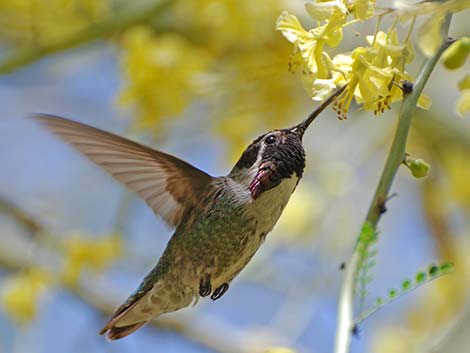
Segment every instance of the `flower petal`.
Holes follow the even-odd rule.
[[[444,13],[436,13],[429,18],[422,26],[419,31],[418,36],[418,43],[421,49],[426,56],[430,57],[436,52],[440,45],[441,41],[441,34],[440,29],[446,14]]]
[[[423,93],[422,93],[419,98],[417,104],[418,107],[425,110],[429,110],[429,109],[431,106],[432,102],[431,98],[427,95]]]
[[[290,15],[287,11],[283,11],[276,21],[276,29],[282,32],[282,33],[287,40],[293,43],[300,41],[305,41],[313,39],[311,34],[304,29],[300,22],[295,15]]]
[[[329,1],[321,2],[309,0],[305,5],[306,10],[314,20],[320,21],[329,20],[334,14],[338,12],[340,13],[347,14],[347,8],[341,2],[337,1]]]
[[[464,114],[470,114],[470,89],[467,89],[463,90],[461,95],[457,101],[456,108],[457,114],[463,117]]]

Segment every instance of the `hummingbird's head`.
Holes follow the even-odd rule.
[[[298,181],[301,178],[305,164],[305,152],[302,143],[303,135],[314,119],[344,91],[347,85],[344,85],[336,90],[316,109],[306,118],[300,123],[291,128],[278,130],[274,130],[260,136],[252,142],[244,152],[228,176],[248,186],[253,199],[256,199],[261,193],[277,186],[285,179],[291,178],[294,174]]]
[[[281,183],[283,179],[290,178],[294,175],[297,179],[301,178],[305,164],[305,152],[302,143],[302,137],[303,133],[297,126],[293,128],[271,131],[260,136],[253,141],[244,152],[230,173],[230,177],[241,182],[246,184],[249,188],[254,199],[255,199],[263,192],[275,187]]]

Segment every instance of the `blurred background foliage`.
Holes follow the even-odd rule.
[[[398,105],[380,117],[352,108],[346,121],[337,120],[334,113],[328,111],[307,134],[305,142],[308,158],[305,176],[275,229],[250,265],[233,284],[229,294],[216,303],[203,300],[198,306],[154,320],[154,324],[113,345],[96,335],[106,316],[133,290],[160,255],[171,233],[143,204],[75,152],[23,118],[32,112],[44,111],[69,117],[130,137],[179,156],[214,175],[225,174],[250,141],[265,130],[293,125],[315,107],[297,74],[288,71],[291,46],[275,28],[276,18],[286,9],[308,24],[303,1],[243,0],[146,1],[2,0],[0,4],[0,163],[0,352],[83,352],[156,350],[164,352],[331,352],[334,338],[337,296],[341,279],[340,264],[347,260],[379,176],[395,124]],[[469,70],[468,62],[457,72],[437,68],[425,90],[434,102],[429,111],[418,111],[407,148],[411,156],[424,159],[432,166],[426,179],[414,180],[407,168],[402,168],[392,190],[399,196],[391,201],[380,227],[377,261],[366,305],[433,261],[453,260],[456,270],[383,309],[363,323],[353,345],[353,352],[461,352],[469,345],[470,309],[470,119],[456,116],[454,105],[459,96],[458,83]],[[345,51],[365,42],[365,35],[374,32],[375,20],[349,26],[338,51]],[[468,34],[467,11],[454,17],[451,33],[457,38]],[[415,62],[407,70],[415,74],[422,54],[417,49]]]

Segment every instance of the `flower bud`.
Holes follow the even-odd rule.
[[[451,70],[460,68],[464,65],[468,57],[470,50],[470,37],[463,37],[455,42],[446,49],[442,56],[443,60],[443,65],[447,68]]]
[[[408,166],[411,171],[412,175],[416,178],[420,178],[424,177],[428,174],[430,167],[430,166],[427,162],[422,159],[418,158],[419,159],[410,159],[406,161],[406,165]]]

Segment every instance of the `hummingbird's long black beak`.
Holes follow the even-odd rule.
[[[344,91],[348,84],[345,85],[335,90],[326,100],[322,102],[320,106],[317,108],[305,119],[299,124],[290,129],[291,131],[299,133],[301,140],[304,133],[309,126],[318,115],[326,108]]]

